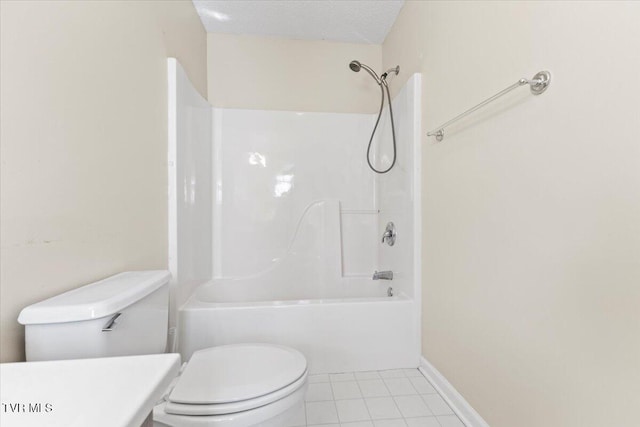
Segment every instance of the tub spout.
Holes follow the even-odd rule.
[[[374,280],[393,280],[393,272],[391,271],[375,271],[372,278]]]

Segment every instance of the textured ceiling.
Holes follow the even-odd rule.
[[[205,27],[208,32],[273,36],[297,39],[326,40],[346,42],[379,44],[383,42],[405,0],[361,0],[357,1],[345,0],[192,0]]]

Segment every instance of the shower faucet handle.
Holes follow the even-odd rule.
[[[386,242],[389,246],[393,246],[395,243],[396,237],[396,233],[395,226],[393,222],[389,222],[386,226],[385,230],[382,236],[382,243]]]
[[[373,275],[372,280],[393,280],[393,271],[378,271],[376,270]]]

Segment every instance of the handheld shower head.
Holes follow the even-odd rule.
[[[364,64],[356,60],[354,60],[350,62],[349,66],[352,71],[357,72],[358,72],[362,69],[363,69],[372,76],[379,85],[383,84],[382,83],[381,80],[378,76],[371,68]]]
[[[369,142],[367,150],[367,162],[371,170],[379,174],[383,174],[389,172],[395,165],[397,156],[396,145],[396,138],[392,106],[389,89],[386,79],[390,72],[391,73],[397,75],[399,72],[399,66],[394,67],[389,69],[379,77],[370,67],[356,60],[352,60],[349,64],[349,68],[354,72],[358,72],[363,69],[372,76],[381,89],[381,100],[379,112]],[[373,140],[375,133],[380,121],[384,106],[385,92],[385,88],[389,107],[389,114],[391,123],[391,127],[393,146],[393,159],[390,166],[384,170],[377,170],[372,164],[370,158],[370,153]]]

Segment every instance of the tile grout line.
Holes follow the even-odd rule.
[[[305,427],[309,426],[308,425],[307,409],[306,394],[308,391],[308,386],[307,389],[305,392],[304,400],[303,404],[305,421]]]
[[[364,396],[361,389],[360,384],[356,376],[356,384],[360,393],[363,402],[368,415],[370,420],[372,421],[371,424],[374,424],[373,421],[372,417],[367,404]]]
[[[405,376],[409,381],[409,383],[413,390],[417,392],[416,396],[422,401],[432,414],[433,417],[437,423],[441,426],[434,413],[433,415],[433,413],[430,408],[422,398],[422,396],[417,389],[413,384],[413,383],[410,378],[414,378],[416,377],[411,377]],[[403,418],[403,420],[405,420],[405,424],[408,424],[406,420],[412,418],[423,418],[421,417],[405,417],[401,410],[400,411],[400,412]],[[394,397],[394,402],[395,400],[395,395]],[[396,404],[397,406],[397,401]]]
[[[382,380],[382,383],[385,388],[389,393],[389,396],[401,417],[401,419],[405,422],[405,426],[406,424],[405,418],[397,404],[395,400],[395,397],[389,388],[386,382],[386,379],[397,378],[403,378],[401,377],[395,377],[385,378],[380,375]],[[406,377],[404,371],[400,371],[402,374],[405,379]]]
[[[420,372],[422,378],[424,378],[427,382],[436,392],[436,394],[442,398],[442,397],[438,391],[433,385],[420,369],[418,369],[418,372]],[[431,413],[432,411],[433,417],[434,417],[436,422],[442,427],[442,425],[437,417],[433,412],[425,400],[425,404],[429,409]],[[424,400],[421,394],[421,398],[424,402]]]
[[[387,396],[374,396],[366,398],[363,394],[360,381],[371,381],[371,378],[361,380],[356,377],[354,372],[349,372],[354,376],[354,380],[332,381],[329,373],[329,378],[328,382],[333,404],[338,420],[338,425],[342,425],[337,408],[337,402],[333,388],[334,383],[354,381],[360,393],[360,397],[341,399],[339,400],[362,400],[365,404],[365,408],[369,417],[369,421],[374,425],[376,420],[373,419],[367,403],[365,399],[390,397],[395,407],[400,415],[400,419],[407,425],[407,420],[421,418],[424,416],[410,417],[406,417],[400,409],[396,401],[396,397],[403,397],[418,396],[432,414],[423,417],[433,418],[438,425],[442,427],[439,416],[448,416],[453,415],[460,420],[456,413],[436,415],[426,401],[422,398],[427,395],[436,395],[443,399],[439,392],[435,388],[435,393],[420,393],[411,380],[411,378],[423,378],[433,387],[431,383],[418,368],[419,376],[411,377],[407,376],[405,370],[398,370],[401,375],[386,378],[380,375],[382,371],[370,371],[378,373],[379,378],[373,378],[373,380],[380,379],[385,389],[390,394]],[[404,378],[408,380],[411,388],[417,394],[405,395],[393,395],[385,380],[390,379],[400,379]],[[305,424],[309,427],[308,422],[306,407],[307,402],[305,400]],[[329,402],[327,400],[317,402]],[[348,421],[345,423],[350,423],[354,421]],[[358,422],[367,422],[365,421],[355,421]],[[346,372],[340,374],[348,373]]]

